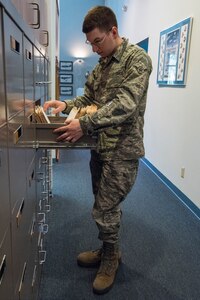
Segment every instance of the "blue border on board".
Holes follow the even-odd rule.
[[[196,217],[200,219],[200,210],[187,196],[183,193],[169,180],[155,167],[145,158],[140,159],[150,168],[169,189],[177,196],[179,200],[183,202],[192,213],[195,214]]]
[[[158,55],[157,74],[157,83],[159,86],[160,87],[164,86],[165,87],[185,87],[186,85],[186,72],[188,60],[188,56],[190,40],[191,35],[192,21],[192,17],[190,17],[186,19],[164,30],[160,32],[159,47]],[[188,26],[188,30],[186,44],[186,48],[184,62],[184,67],[183,80],[175,80],[171,83],[168,83],[168,80],[160,80],[158,79],[159,71],[160,58],[161,44],[161,39],[163,35],[165,35],[169,34],[177,29],[181,29],[186,23]],[[178,53],[180,52],[180,31],[179,36],[179,46]],[[176,74],[178,66],[176,62],[176,64]],[[166,44],[165,46],[165,51],[166,49]],[[164,53],[164,57],[165,55],[167,53]]]

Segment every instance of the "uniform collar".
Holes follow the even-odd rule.
[[[128,39],[122,38],[123,40],[122,44],[118,47],[114,54],[113,54],[109,56],[104,58],[100,58],[99,61],[99,63],[103,65],[107,65],[112,59],[117,60],[115,61],[119,62],[128,44]]]
[[[123,54],[128,44],[128,39],[122,38],[123,40],[122,44],[118,47],[116,51],[116,52],[111,56],[119,62],[120,61]]]

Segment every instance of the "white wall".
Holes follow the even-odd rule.
[[[127,12],[120,12],[120,31],[121,35],[128,37],[131,42],[136,43],[149,36],[149,53],[152,59],[154,69],[150,81],[147,108],[145,118],[145,138],[146,158],[165,176],[191,200],[195,204],[200,207],[200,138],[200,101],[199,90],[200,82],[199,78],[200,62],[200,2],[196,0],[170,0],[166,1],[156,0],[120,0],[116,1],[108,0],[106,4],[108,4],[119,14],[119,9],[124,3],[129,6]],[[190,47],[188,71],[186,84],[186,88],[170,87],[159,87],[156,83],[159,40],[160,32],[168,28],[182,20],[192,16],[193,22],[192,35]],[[185,169],[185,178],[181,178],[180,173],[183,166]],[[116,10],[116,5],[118,5],[118,9]]]

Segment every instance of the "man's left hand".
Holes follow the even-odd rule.
[[[83,133],[81,128],[80,123],[78,119],[73,119],[71,120],[67,120],[66,122],[66,126],[63,126],[58,128],[53,131],[55,133],[61,133],[57,139],[55,140],[60,141],[65,141],[74,143],[75,142],[83,136]]]

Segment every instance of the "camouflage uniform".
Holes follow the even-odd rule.
[[[95,201],[93,209],[93,216],[99,229],[99,237],[101,240],[114,243],[118,240],[118,234],[120,223],[121,212],[119,206],[120,202],[125,198],[135,181],[138,168],[138,159],[144,155],[143,134],[144,116],[149,79],[152,69],[151,59],[144,50],[135,45],[129,44],[125,38],[114,54],[109,57],[104,58],[100,58],[99,62],[89,77],[85,85],[84,95],[77,97],[73,100],[67,101],[67,108],[65,112],[68,113],[73,106],[82,107],[93,104],[97,104],[98,110],[93,116],[86,115],[80,118],[80,124],[84,134],[88,135],[97,133],[98,137],[97,149],[92,151],[90,164],[92,177],[93,190],[95,197]]]

